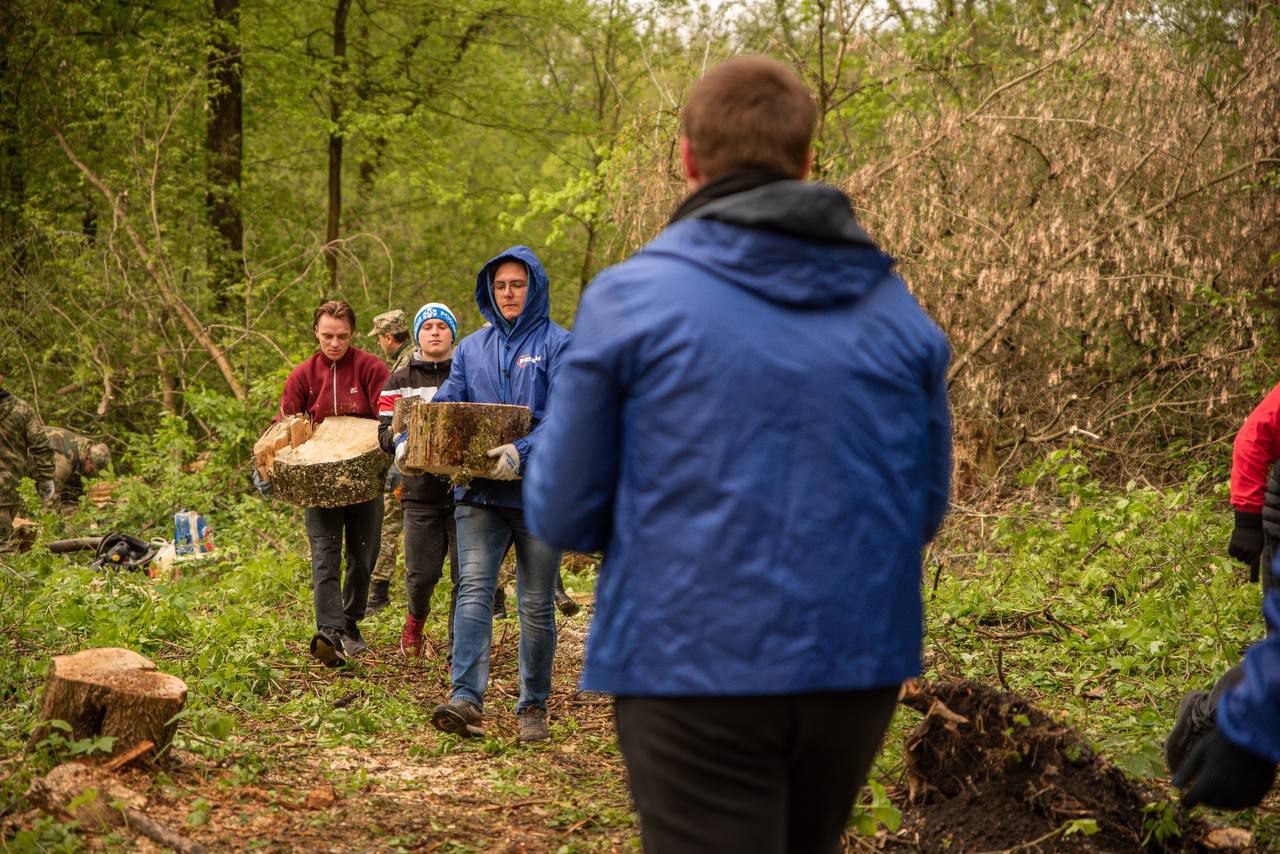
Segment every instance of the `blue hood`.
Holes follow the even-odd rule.
[[[540,260],[529,246],[517,245],[505,250],[488,261],[477,274],[475,296],[477,305],[483,317],[512,342],[518,341],[534,329],[549,319],[549,278]],[[524,308],[513,326],[504,319],[496,308],[492,295],[492,279],[497,267],[507,261],[518,261],[524,264],[529,274],[529,285]]]
[[[855,302],[881,282],[894,263],[892,258],[879,250],[856,222],[849,199],[834,187],[810,182],[779,181],[713,201],[668,227],[644,251],[675,256],[777,304],[818,308]]]

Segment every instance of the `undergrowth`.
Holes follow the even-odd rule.
[[[495,736],[470,743],[428,733],[430,705],[448,686],[443,655],[408,681],[395,657],[353,678],[332,678],[306,660],[313,611],[300,511],[259,498],[247,488],[247,473],[218,452],[202,471],[182,472],[197,449],[179,422],[170,422],[152,438],[135,440],[127,474],[115,474],[117,502],[64,517],[38,512],[28,483],[24,495],[46,541],[98,529],[164,536],[175,509],[198,509],[213,523],[217,550],[210,558],[181,564],[177,578],[153,579],[139,573],[93,573],[87,555],[58,557],[41,548],[0,562],[0,818],[27,809],[24,794],[33,776],[67,758],[101,748],[68,741],[56,729],[33,753],[26,750],[50,656],[97,645],[135,649],[186,681],[191,691],[174,748],[219,761],[230,785],[252,785],[275,761],[272,744],[360,750],[389,745],[408,732],[416,736],[402,747],[407,762],[428,764],[447,754],[468,751],[495,762],[474,780],[494,799],[519,803],[530,789],[524,766],[540,767],[541,756]],[[1012,502],[995,513],[958,507],[928,555],[923,585],[927,603],[926,677],[965,677],[1021,692],[1044,708],[1063,712],[1101,751],[1131,773],[1155,781],[1165,777],[1160,747],[1184,690],[1209,686],[1262,632],[1259,591],[1224,553],[1230,525],[1223,487],[1201,470],[1190,471],[1182,488],[1110,487],[1093,480],[1081,451],[1058,451],[1022,473]],[[553,777],[564,796],[546,820],[553,827],[635,833],[612,739],[567,713],[553,723],[553,739],[578,754],[588,778]],[[900,818],[890,796],[903,780],[901,744],[914,716],[900,712],[852,826],[859,833],[894,830]],[[5,846],[46,850],[75,848],[76,827],[42,819],[30,822]],[[1280,823],[1273,811],[1226,817],[1256,829],[1265,845],[1280,841]],[[370,621],[366,636],[375,647],[393,647],[399,632],[398,614]],[[447,580],[438,585],[427,633],[442,644],[448,591]],[[590,592],[594,575],[590,568],[565,577],[570,590]],[[334,782],[354,791],[368,784],[354,772]],[[190,807],[192,827],[202,822],[199,798]]]

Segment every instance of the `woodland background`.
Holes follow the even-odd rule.
[[[914,292],[952,340],[951,390],[964,454],[988,478],[1012,453],[1073,439],[1106,448],[1114,466],[1132,473],[1220,450],[1256,398],[1278,375],[1268,356],[1270,307],[1280,275],[1280,41],[1275,4],[1236,2],[781,2],[707,3],[544,0],[261,2],[11,2],[0,13],[0,293],[0,359],[10,388],[34,402],[48,423],[66,423],[118,442],[168,411],[213,437],[231,401],[242,402],[260,425],[287,367],[310,350],[309,311],[323,297],[349,298],[366,325],[375,312],[439,299],[452,304],[467,332],[481,323],[472,296],[475,269],[506,244],[525,242],[541,253],[552,275],[554,319],[570,325],[578,297],[596,271],[625,257],[657,232],[683,193],[675,147],[682,94],[708,64],[738,52],[769,52],[795,65],[813,89],[820,109],[815,175],[848,191],[866,228],[895,257]]]
[[[339,677],[309,665],[310,579],[299,513],[250,491],[248,451],[273,411],[288,368],[314,350],[310,312],[325,297],[350,299],[366,332],[376,312],[445,300],[468,333],[481,323],[473,298],[475,270],[512,242],[534,246],[551,273],[553,318],[567,326],[592,275],[650,240],[681,199],[677,118],[684,93],[706,67],[731,54],[765,51],[797,67],[820,105],[815,176],[847,190],[866,229],[896,258],[911,289],[951,339],[958,484],[945,530],[925,554],[926,676],[997,684],[1068,720],[1107,758],[1160,791],[1128,825],[1159,848],[1180,831],[1160,747],[1185,690],[1208,687],[1262,632],[1257,585],[1224,553],[1231,524],[1225,486],[1232,437],[1246,414],[1279,379],[1274,314],[1280,275],[1280,6],[1262,2],[1025,2],[566,0],[8,1],[0,19],[0,374],[48,423],[75,427],[113,445],[112,502],[63,515],[42,510],[29,483],[22,494],[43,542],[28,555],[0,560],[0,850],[45,851],[128,844],[35,809],[25,796],[30,780],[62,760],[110,751],[110,745],[49,737],[27,750],[49,656],[92,646],[129,646],[187,681],[191,691],[172,755],[130,779],[157,814],[213,848],[615,850],[639,844],[606,701],[575,690],[587,617],[562,621],[546,749],[514,745],[515,621],[496,631],[489,737],[462,743],[431,730],[428,713],[448,688],[444,659],[409,665],[398,654],[401,596],[364,630],[372,653]],[[42,548],[49,539],[111,529],[155,537],[181,508],[201,510],[214,526],[217,553],[171,579],[97,572]],[[902,709],[851,825],[847,850],[910,849],[934,823],[910,798],[902,744],[919,717]],[[1026,832],[997,825],[981,850],[1089,843],[1086,817]],[[1280,845],[1280,802],[1215,820],[1251,827],[1261,848]],[[568,589],[589,604],[596,568],[579,559],[565,565]],[[442,641],[448,589],[440,584],[427,632]]]

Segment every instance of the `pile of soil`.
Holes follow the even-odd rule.
[[[1167,799],[1165,795],[1147,788],[1098,755],[1074,729],[1018,696],[966,681],[917,682],[906,690],[902,702],[926,716],[906,740],[908,787],[902,830],[897,838],[917,846],[919,850],[1109,852],[1202,850],[1208,829],[1202,822],[1178,816],[1182,835],[1160,843],[1148,837],[1146,804]],[[1067,835],[1060,830],[1072,820],[1096,821],[1097,833]]]

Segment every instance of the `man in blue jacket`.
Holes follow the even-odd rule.
[[[633,258],[600,274],[585,293],[524,487],[528,525],[553,546],[604,553],[581,687],[614,694],[618,734],[647,851],[833,851],[894,710],[899,684],[921,672],[921,553],[945,516],[951,470],[945,339],[855,219],[848,199],[833,187],[800,181],[808,173],[816,110],[799,77],[772,59],[745,56],[717,66],[692,88],[683,112],[682,158],[691,193],[664,231]]]
[[[554,590],[562,552],[535,536],[525,524],[520,479],[546,427],[543,417],[548,397],[554,386],[569,333],[549,319],[549,279],[540,261],[529,247],[513,246],[487,262],[477,275],[476,302],[489,325],[464,338],[456,350],[449,377],[436,393],[433,401],[516,404],[532,409],[532,430],[526,437],[488,451],[495,464],[489,474],[455,490],[455,516],[461,566],[454,626],[450,702],[435,707],[432,724],[442,731],[471,736],[483,734],[483,700],[488,678],[494,592],[503,555],[513,539],[517,557],[516,581],[521,631],[519,643],[520,694],[516,707],[521,742],[547,739],[546,708],[556,641]]]

